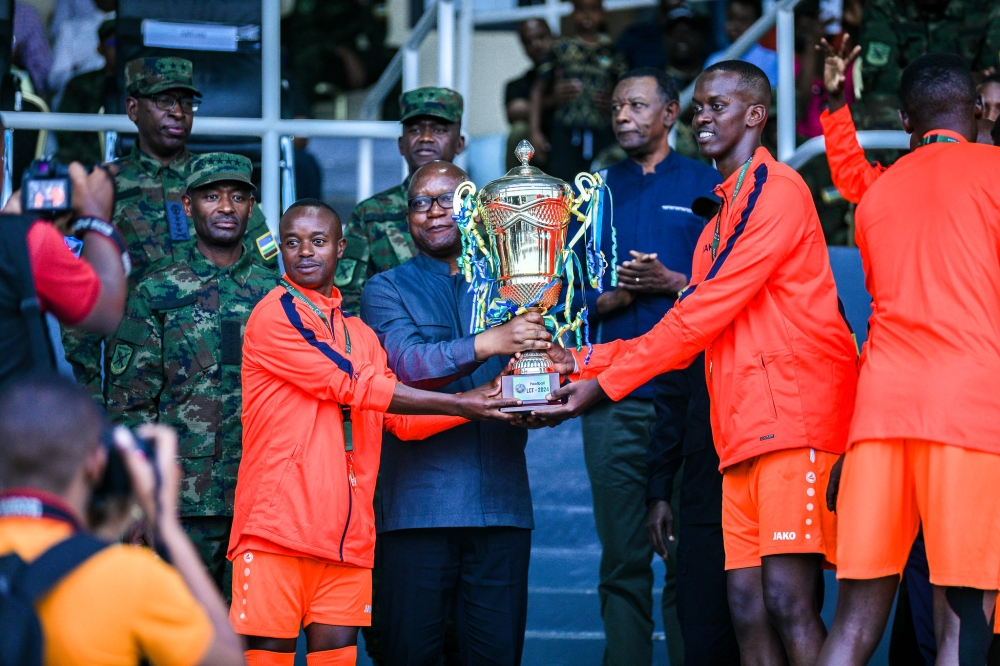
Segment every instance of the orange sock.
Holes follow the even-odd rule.
[[[244,652],[247,666],[294,666],[295,653],[274,652],[261,650],[249,650]]]
[[[312,652],[307,654],[307,662],[308,666],[355,666],[357,658],[357,646],[349,646],[340,649],[317,652]]]

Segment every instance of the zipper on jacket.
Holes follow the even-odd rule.
[[[344,561],[343,553],[344,545],[351,519],[353,506],[353,490],[348,483],[348,498],[349,500],[348,513],[340,544],[339,553],[341,562]]]

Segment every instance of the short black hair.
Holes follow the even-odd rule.
[[[953,54],[937,53],[921,56],[910,62],[902,72],[899,93],[902,110],[915,122],[922,123],[939,117],[962,111],[963,106],[970,108],[975,105],[977,97],[976,87],[969,66],[963,58]]]
[[[51,372],[30,374],[8,382],[0,393],[0,488],[23,486],[59,493],[67,489],[79,471],[88,453],[99,445],[106,422],[101,410],[85,392],[71,380]]]
[[[341,218],[334,208],[322,200],[314,198],[303,198],[296,201],[289,206],[282,215],[279,221],[279,236],[282,221],[291,213],[298,209],[307,209],[305,208],[318,209],[330,213],[343,234]]]
[[[761,0],[730,0],[727,2],[727,6],[735,4],[740,4],[752,8],[758,17],[762,16],[763,12],[763,8]]]
[[[977,86],[978,87],[988,83],[1000,83],[1000,72],[993,72],[982,80]]]
[[[649,77],[655,79],[657,90],[664,103],[668,103],[671,101],[679,100],[679,95],[676,84],[672,76],[667,75],[665,71],[659,68],[651,67],[640,67],[629,70],[619,81],[619,83],[628,79]]]
[[[754,97],[755,103],[764,104],[769,110],[772,100],[771,85],[764,71],[754,64],[739,60],[722,60],[708,67],[703,71],[702,75],[719,72],[724,73],[733,73],[739,75],[741,86],[749,90]]]

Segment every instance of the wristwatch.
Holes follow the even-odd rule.
[[[127,277],[131,272],[132,266],[127,246],[119,230],[107,221],[94,217],[81,217],[74,222],[72,230],[74,236],[82,240],[86,232],[91,231],[98,233],[113,241],[121,254],[122,264]]]

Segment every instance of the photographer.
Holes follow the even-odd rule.
[[[160,544],[173,564],[172,568],[149,550],[132,546],[110,545],[99,549],[38,598],[35,608],[43,629],[44,663],[65,665],[149,662],[154,665],[242,664],[242,645],[229,626],[226,608],[180,524],[176,511],[180,475],[176,461],[177,438],[171,428],[145,425],[137,433],[155,448],[155,468],[126,429],[114,431],[114,452],[104,443],[107,425],[98,407],[70,380],[54,375],[33,375],[8,384],[0,395],[0,517],[0,559],[13,552],[30,564],[59,543],[83,531],[88,513],[94,515],[94,500],[113,455],[123,458],[134,496],[149,523],[157,527]],[[120,510],[107,511],[103,525],[88,525],[107,536],[126,524],[132,503],[103,502]],[[0,627],[0,645],[9,645],[11,626]],[[20,579],[13,579],[14,591]]]
[[[110,174],[102,168],[89,173],[78,163],[72,163],[68,171],[72,208],[54,216],[50,222],[34,210],[23,213],[20,193],[15,191],[0,217],[0,385],[12,376],[26,373],[33,368],[52,369],[54,360],[42,313],[50,312],[65,325],[105,335],[115,331],[122,316],[126,297],[126,272],[123,265],[124,246],[119,235],[109,224],[114,198],[114,185]],[[79,259],[67,246],[63,237],[73,232],[84,241]]]

